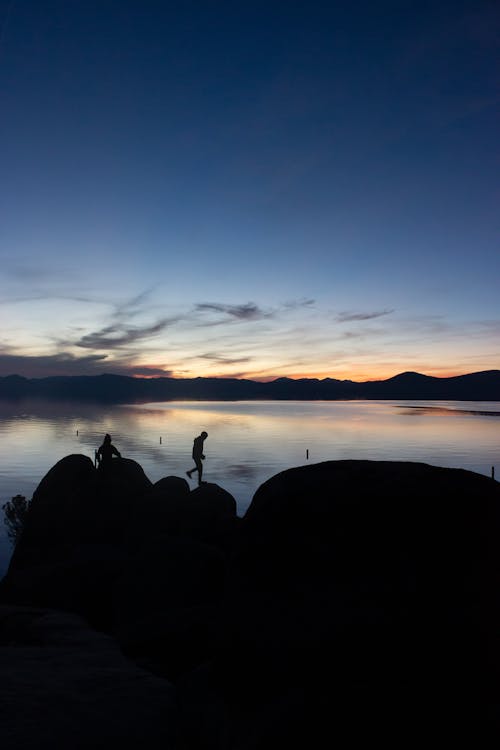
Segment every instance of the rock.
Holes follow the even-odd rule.
[[[70,532],[74,530],[81,516],[86,499],[95,484],[97,473],[90,458],[82,455],[74,454],[66,457],[57,462],[42,479],[34,493],[23,534],[14,552],[10,567],[21,567],[26,564],[31,565],[30,553],[42,546],[46,548],[46,553],[50,555],[50,547],[67,539]]]
[[[112,626],[113,612],[111,594],[114,583],[122,573],[126,562],[125,550],[117,545],[77,545],[67,551],[64,559],[52,560],[29,567],[11,570],[0,584],[0,601],[21,605],[30,605],[58,609],[80,614],[94,627],[107,630]]]
[[[157,481],[153,486],[151,490],[152,495],[159,500],[170,500],[174,498],[180,499],[184,498],[189,494],[190,490],[188,482],[183,478],[175,476],[167,476]]]
[[[224,588],[227,561],[220,550],[184,537],[160,537],[138,548],[114,588],[114,633],[125,652],[149,666],[156,672],[177,680],[179,674],[193,668],[213,654],[219,624],[218,607]]]
[[[81,455],[71,455],[60,460],[44,477],[35,491],[22,536],[16,547],[6,576],[0,584],[0,599],[12,603],[56,608],[79,613],[97,626],[103,627],[109,622],[112,584],[122,570],[126,552],[124,543],[129,539],[133,510],[140,501],[140,496],[152,486],[139,464],[127,459],[114,459],[108,471],[96,470],[89,458]]]
[[[469,472],[400,462],[338,461],[287,470],[264,483],[258,490],[242,522],[232,561],[223,615],[224,637],[211,667],[211,691],[216,686],[229,712],[234,748],[256,748],[287,745],[294,732],[307,747],[315,744],[314,727],[332,725],[332,738],[350,736],[366,742],[375,730],[396,745],[405,726],[420,725],[423,735],[431,731],[457,739],[475,726],[476,685],[483,685],[492,661],[499,670],[499,614],[500,550],[497,540],[500,527],[500,486],[486,477]],[[292,732],[278,719],[285,705],[293,706]],[[244,730],[251,725],[253,740]],[[453,716],[456,732],[449,732]]]
[[[80,618],[59,612],[2,606],[0,610],[0,665],[2,676],[0,683],[0,721],[2,728],[2,750],[35,747],[39,750],[52,750],[56,747],[89,750],[93,748],[119,747],[125,750],[144,746],[151,749],[166,750],[173,747],[176,733],[177,712],[173,688],[169,683],[150,674],[125,659],[112,639],[88,628]]]
[[[54,560],[59,561],[77,544],[107,543],[121,541],[129,531],[132,509],[139,499],[152,485],[137,462],[127,459],[114,459],[108,471],[96,470],[89,458],[81,455],[70,455],[60,460],[44,477],[35,491],[27,518],[25,530],[14,552],[9,570],[46,563]]]
[[[224,538],[232,533],[236,526],[236,501],[232,495],[216,484],[204,484],[190,492],[184,479],[176,477],[168,477],[158,481],[143,499],[144,507],[149,508],[142,521],[137,518],[136,525],[139,534],[143,533],[144,525],[148,525],[158,533],[187,537],[209,543],[218,542],[225,543]]]
[[[500,666],[500,545],[500,485],[472,472],[399,462],[339,461],[301,467],[278,474],[259,488],[243,520],[237,517],[234,498],[217,485],[204,484],[190,493],[184,478],[167,477],[152,485],[135,462],[116,461],[106,474],[95,470],[84,456],[69,456],[50,471],[37,490],[27,526],[1,590],[1,599],[76,610],[115,634],[125,652],[157,674],[168,675],[178,684],[182,721],[178,747],[217,750],[262,750],[296,743],[315,748],[325,735],[332,744],[363,744],[379,737],[387,747],[407,744],[418,731],[420,744],[432,736],[441,743],[471,738],[486,721],[476,703],[488,705],[487,676],[489,669],[496,685]],[[17,629],[36,642],[44,628],[27,626],[45,617],[18,612],[3,631],[8,641]],[[42,674],[53,666],[50,660],[36,674],[59,705],[63,699]],[[48,747],[48,733],[42,725],[40,748]],[[70,701],[72,721],[82,721]],[[89,742],[90,727],[85,727],[81,741]],[[105,740],[118,730],[112,721]],[[29,696],[35,688],[28,680],[24,688]],[[129,742],[138,740],[133,725]],[[68,731],[62,716],[62,736]]]

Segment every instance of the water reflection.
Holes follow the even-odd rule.
[[[399,407],[403,410],[400,413],[411,416],[425,415],[431,413],[435,415],[449,416],[454,415],[476,415],[500,418],[500,411],[492,411],[473,409],[459,409],[447,408],[440,406],[422,406],[413,406]]]

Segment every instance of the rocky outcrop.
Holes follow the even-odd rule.
[[[497,685],[500,665],[500,485],[472,472],[401,462],[338,461],[289,469],[260,486],[243,520],[237,517],[234,498],[217,485],[205,484],[190,492],[184,478],[167,477],[152,485],[135,462],[113,461],[112,472],[103,475],[83,456],[69,456],[54,467],[36,490],[26,529],[0,590],[4,602],[57,608],[77,613],[108,632],[129,658],[153,673],[175,682],[179,714],[179,747],[183,750],[260,750],[298,744],[306,747],[379,741],[394,747],[433,739],[446,744],[469,739],[477,744],[478,727],[488,726],[483,711],[489,700],[496,706],[497,695],[488,691],[488,671]]]
[[[478,701],[478,686],[484,689],[494,656],[498,670],[500,555],[500,485],[470,472],[409,463],[340,461],[292,469],[275,476],[259,488],[243,520],[230,571],[224,609],[224,638],[212,664],[185,676],[179,692],[186,734],[191,733],[194,747],[221,746],[221,732],[231,748],[285,747],[294,742],[306,748],[346,741],[354,745],[377,736],[395,746],[410,734],[458,739],[476,730],[479,715],[485,727],[484,694]]]
[[[162,750],[173,748],[176,737],[176,706],[174,688],[165,680],[157,678],[125,658],[112,638],[92,630],[78,616],[40,609],[0,606],[0,717],[2,750],[70,748],[77,750],[119,747],[124,750],[140,747]]]
[[[120,606],[116,609],[115,585],[122,591],[122,580],[130,580],[129,600],[131,609],[139,610],[141,596],[156,586],[157,600],[155,607],[161,610],[176,582],[184,582],[188,601],[190,596],[188,561],[207,558],[207,546],[215,548],[210,554],[217,562],[199,563],[209,591],[221,590],[226,570],[228,538],[237,528],[236,503],[230,494],[216,485],[204,485],[190,493],[186,480],[176,477],[166,477],[153,485],[136,462],[126,459],[114,459],[108,470],[95,469],[90,459],[81,455],[70,455],[58,462],[41,481],[34,494],[24,532],[15,550],[6,576],[0,585],[0,597],[12,603],[61,609],[82,615],[95,626],[111,630],[116,626],[125,633]],[[162,548],[163,563],[159,555],[154,552]],[[139,598],[134,606],[133,591]],[[164,578],[167,565],[170,577]],[[143,578],[138,582],[138,570]],[[215,580],[207,582],[211,574]]]
[[[154,527],[156,534],[160,533],[191,538],[207,543],[224,543],[224,535],[237,527],[236,501],[230,493],[214,483],[204,483],[191,491],[186,480],[176,477],[166,477],[155,484],[137,506],[138,515],[137,528],[141,527],[141,515],[144,522]]]

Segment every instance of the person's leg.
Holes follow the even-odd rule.
[[[190,470],[186,471],[186,475],[187,474],[190,479],[192,474],[192,473],[196,471],[197,471],[197,465]]]
[[[203,466],[202,461],[199,457],[197,460],[196,458],[196,466],[198,473],[198,484],[201,484],[202,480]]]

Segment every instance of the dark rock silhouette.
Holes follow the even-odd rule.
[[[43,478],[34,496],[25,529],[0,588],[0,600],[11,605],[41,606],[74,612],[111,634],[130,659],[175,683],[181,749],[258,750],[298,744],[308,748],[337,743],[352,746],[382,738],[385,746],[398,747],[427,740],[478,742],[479,729],[488,727],[487,707],[493,706],[492,731],[498,731],[497,691],[500,662],[500,487],[497,482],[471,472],[403,462],[337,461],[291,469],[268,480],[257,491],[243,519],[237,517],[235,499],[218,485],[204,484],[191,492],[183,478],[167,477],[152,485],[137,463],[116,458],[110,476],[102,476],[84,456],[68,456]]]
[[[153,671],[174,679],[205,661],[213,655],[219,627],[219,605],[223,594],[227,567],[225,555],[221,550],[187,537],[160,536],[136,549],[113,588],[114,616],[113,631],[124,652],[141,662],[148,664]]]
[[[179,691],[185,729],[196,747],[212,732],[212,742],[220,742],[221,726],[236,748],[286,747],[293,742],[318,747],[323,733],[330,740],[367,741],[375,734],[396,745],[406,727],[413,726],[423,739],[430,730],[436,738],[470,736],[476,731],[478,715],[486,727],[484,691],[489,670],[498,670],[500,555],[497,539],[500,519],[500,485],[471,472],[408,463],[340,461],[292,469],[275,476],[259,488],[243,520],[230,569],[223,621],[225,626],[221,647],[211,665],[185,676]]]
[[[236,517],[236,504],[234,498],[216,485],[204,485],[201,494],[196,491],[190,494],[186,479],[168,477],[153,485],[139,464],[129,459],[114,459],[106,473],[95,469],[90,459],[79,454],[62,458],[43,478],[34,494],[24,531],[14,553],[6,576],[0,585],[0,594],[10,602],[62,609],[81,614],[98,627],[111,627],[113,620],[112,589],[115,582],[125,570],[137,547],[162,534],[185,537],[210,542],[228,534],[227,517],[234,521]]]
[[[70,748],[85,750],[92,748],[119,747],[125,750],[145,746],[154,750],[167,750],[174,747],[176,723],[175,693],[172,685],[141,669],[125,658],[112,638],[92,630],[78,616],[32,608],[9,607],[0,605],[0,650],[2,662],[2,676],[0,690],[2,750]]]
[[[188,482],[183,478],[175,476],[167,476],[157,481],[152,488],[152,494],[160,500],[167,500],[175,498],[184,498],[189,494],[190,490]]]

